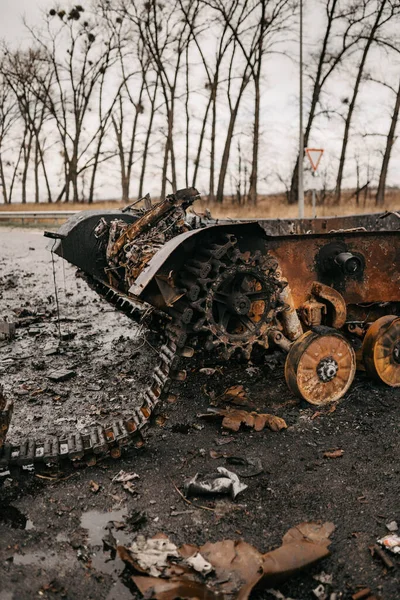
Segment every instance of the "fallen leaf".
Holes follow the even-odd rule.
[[[244,410],[227,408],[225,409],[212,409],[210,408],[208,413],[200,416],[204,418],[216,416],[222,416],[223,418],[222,424],[223,428],[238,432],[242,424],[255,429],[255,431],[262,431],[266,425],[273,431],[278,431],[287,427],[286,422],[281,418],[274,415],[254,412],[249,412]]]
[[[218,459],[223,457],[225,455],[221,452],[219,452],[211,449],[209,453],[211,458],[214,459]]]
[[[160,427],[164,427],[168,419],[169,418],[164,415],[158,415],[156,419],[156,424]]]
[[[90,488],[93,493],[97,493],[100,489],[101,486],[93,480],[91,480],[89,486],[90,484]]]
[[[344,450],[342,449],[335,449],[337,450],[323,452],[325,453],[322,455],[326,458],[330,458],[333,459],[338,458],[343,456],[344,452]]]

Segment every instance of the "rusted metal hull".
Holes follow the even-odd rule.
[[[389,314],[400,315],[400,213],[392,213],[298,220],[207,221],[186,215],[185,209],[197,196],[197,190],[181,190],[138,216],[121,213],[104,216],[96,229],[92,220],[83,245],[93,253],[82,260],[82,247],[74,248],[71,239],[77,238],[75,225],[58,243],[56,251],[113,290],[147,304],[182,322],[194,338],[204,336],[200,346],[210,350],[219,347],[227,358],[237,349],[248,359],[255,344],[268,348],[271,342],[289,353],[289,363],[295,355],[299,365],[289,364],[290,388],[305,397],[307,391],[301,392],[300,372],[303,359],[307,362],[309,331],[322,326],[329,328],[315,344],[327,353],[321,364],[332,365],[337,360],[327,352],[337,330],[341,333],[335,346],[346,348],[346,339],[363,339],[372,321]],[[337,398],[352,383],[339,376],[336,382],[340,388],[330,395]],[[303,340],[298,347],[301,356],[289,350],[299,340]],[[320,390],[328,388],[310,380],[309,384]],[[352,374],[352,365],[339,367]],[[348,361],[354,361],[354,355],[348,351]],[[77,219],[81,232],[84,225]],[[357,357],[362,360],[362,354],[358,349]]]

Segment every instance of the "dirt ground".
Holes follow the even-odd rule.
[[[178,544],[242,538],[264,552],[279,546],[282,536],[292,525],[311,520],[332,521],[335,525],[330,558],[279,587],[283,599],[304,600],[315,598],[313,591],[320,584],[313,577],[323,571],[333,576],[333,585],[324,587],[328,597],[335,592],[345,600],[366,586],[382,600],[397,600],[400,596],[400,556],[389,556],[396,565],[389,571],[367,548],[387,532],[385,524],[396,519],[400,525],[400,450],[399,439],[400,391],[373,384],[359,374],[347,396],[332,410],[316,411],[292,397],[283,379],[283,357],[279,353],[269,357],[260,356],[253,364],[221,363],[213,376],[198,372],[203,367],[216,367],[211,356],[201,356],[188,362],[189,378],[178,386],[179,400],[160,409],[161,417],[148,431],[144,448],[130,451],[120,460],[106,460],[94,467],[69,473],[55,482],[28,472],[16,480],[7,475],[0,478],[0,600],[22,600],[34,598],[66,598],[70,600],[124,600],[137,595],[122,562],[103,550],[102,538],[110,531],[122,545],[136,537],[138,512],[147,516],[138,532],[148,537],[162,531]],[[26,308],[39,315],[37,321],[17,329],[16,339],[12,343],[0,342],[0,380],[16,405],[9,440],[83,428],[94,423],[106,423],[129,413],[149,378],[154,360],[157,340],[97,297],[75,273],[75,269],[55,257],[61,333],[69,339],[58,346],[58,326],[51,255],[40,230],[0,228],[0,318],[16,316],[12,309]],[[257,410],[284,417],[289,427],[281,432],[244,430],[226,437],[219,421],[202,420],[198,415],[207,411],[210,391],[218,395],[232,384],[242,384]],[[177,491],[196,473],[215,472],[219,465],[236,471],[228,456],[262,460],[263,472],[253,476],[242,467],[237,473],[249,487],[233,501],[226,496],[200,497],[193,501],[212,511],[186,504]],[[133,495],[111,479],[121,470],[138,473]],[[58,368],[68,368],[75,373],[68,381],[56,383],[47,377]],[[325,450],[343,449],[341,458],[324,458]],[[265,591],[258,598],[272,599],[277,596]],[[101,486],[95,494],[92,481]]]

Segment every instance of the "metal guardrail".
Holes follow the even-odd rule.
[[[9,221],[11,222],[20,221],[23,225],[25,221],[33,223],[42,220],[56,220],[54,221],[65,220],[79,211],[69,210],[59,211],[0,211],[0,221]]]

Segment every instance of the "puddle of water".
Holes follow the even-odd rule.
[[[88,544],[94,546],[103,546],[102,538],[106,535],[107,531],[106,527],[110,521],[123,521],[127,514],[127,509],[121,509],[109,512],[102,512],[94,510],[82,514],[81,519],[81,527],[88,530]],[[126,533],[121,530],[118,531],[113,528],[113,534],[119,544],[129,543],[130,540]]]
[[[110,575],[113,580],[113,584],[109,591],[106,600],[131,600],[132,596],[130,590],[126,587],[121,579],[122,574],[125,568],[123,561],[118,556],[112,556],[112,551],[103,551],[103,538],[110,530],[118,545],[130,545],[133,536],[122,530],[115,529],[110,522],[115,521],[123,521],[127,514],[127,509],[120,509],[109,512],[102,512],[94,510],[84,513],[81,517],[81,526],[88,531],[88,545],[94,547],[91,553],[91,557],[92,568],[96,571]]]
[[[34,528],[34,526],[31,520],[23,514],[20,510],[15,507],[10,505],[0,506],[0,523],[3,523],[16,529],[23,529],[30,530]]]

